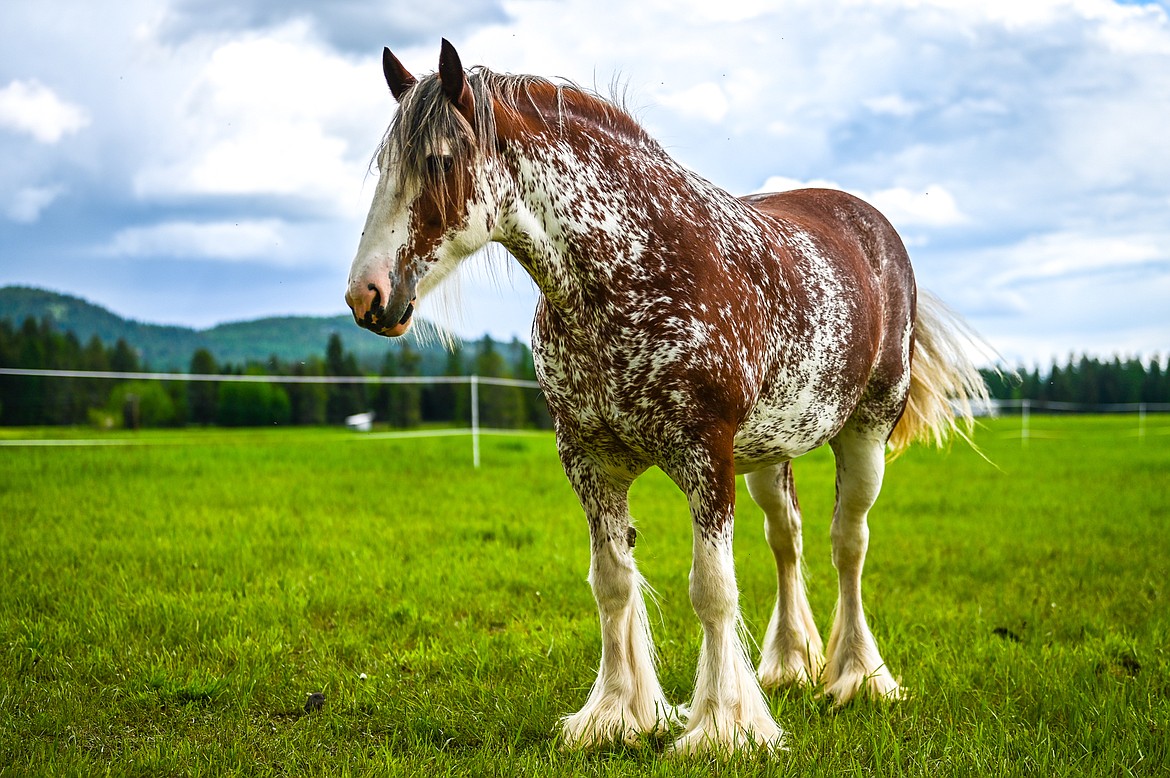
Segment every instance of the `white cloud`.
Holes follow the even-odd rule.
[[[374,58],[357,64],[321,48],[301,22],[221,44],[214,50],[181,105],[183,138],[166,154],[166,159],[145,166],[134,179],[137,191],[143,197],[198,195],[267,195],[301,197],[332,213],[351,213],[360,198],[365,166],[388,120],[392,106]]]
[[[14,80],[0,90],[0,126],[29,135],[42,144],[55,144],[65,136],[79,131],[90,123],[90,118],[84,109],[63,100],[49,88],[35,80]]]
[[[1063,232],[1029,237],[1018,243],[1000,250],[984,252],[988,267],[998,267],[999,271],[991,274],[991,284],[1003,286],[1042,282],[1047,280],[1128,272],[1157,263],[1170,268],[1170,235],[1108,235],[1073,232]]]
[[[872,112],[879,115],[888,115],[903,118],[912,116],[920,110],[920,106],[899,94],[892,93],[862,100],[862,104]]]
[[[1116,6],[1109,4],[1116,15],[1112,22],[1102,28],[1099,34],[1104,42],[1116,52],[1129,55],[1140,54],[1170,54],[1170,27],[1167,23],[1167,15],[1165,10],[1156,6]]]
[[[185,221],[174,221],[143,227],[132,227],[119,231],[102,253],[109,256],[152,259],[185,258],[230,261],[252,260],[270,264],[288,264],[286,226],[278,220],[200,223]]]
[[[29,187],[18,190],[7,205],[5,212],[9,219],[17,223],[30,224],[36,222],[45,208],[60,196],[65,190],[62,185],[42,187]]]
[[[709,23],[725,23],[746,22],[761,16],[774,9],[774,0],[720,0],[720,2],[711,2],[707,0],[673,0],[662,7],[672,12]]]
[[[832,181],[821,179],[805,181],[779,176],[773,176],[768,178],[756,192],[776,192],[809,187],[816,188],[843,189],[868,202],[882,212],[897,228],[910,227],[951,227],[964,224],[968,219],[959,209],[954,197],[943,185],[931,184],[915,190],[902,187],[895,187],[871,191],[849,190]]]
[[[678,92],[669,92],[659,95],[658,102],[683,117],[714,122],[722,121],[726,116],[730,107],[727,97],[719,86],[711,82],[703,82]]]
[[[952,194],[943,186],[936,184],[929,184],[920,189],[914,190],[898,187],[873,191],[867,195],[861,195],[886,215],[894,224],[918,227],[951,227],[963,224],[968,220],[960,211]]]
[[[1146,275],[1130,272],[1072,275],[1047,279],[1042,283],[990,288],[984,293],[990,302],[1012,299],[1019,306],[1015,310],[976,312],[970,318],[979,330],[1011,364],[1056,361],[1063,363],[1071,353],[1090,353],[1102,355],[1166,353],[1166,334],[1170,329],[1170,314],[1166,311],[1165,301],[1170,298],[1170,271]],[[951,298],[958,302],[964,301],[960,290]]]

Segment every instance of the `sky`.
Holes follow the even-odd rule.
[[[1009,365],[1063,363],[1070,354],[1166,356],[1170,342],[1170,4],[1076,0],[434,0],[424,3],[393,0],[5,0],[0,6],[0,285],[32,285],[76,295],[140,321],[201,327],[270,315],[343,313],[345,283],[374,187],[370,159],[395,109],[380,70],[381,47],[388,45],[416,76],[437,69],[440,38],[454,42],[465,65],[563,78],[608,94],[614,87],[649,133],[682,163],[734,194],[817,185],[845,189],[876,204],[898,228],[911,252],[919,282],[964,315]],[[463,337],[528,338],[537,291],[515,263],[472,259],[460,280],[459,304],[440,319]]]

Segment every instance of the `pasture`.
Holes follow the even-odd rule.
[[[975,438],[993,465],[962,444],[943,452],[915,448],[892,465],[873,514],[865,580],[867,614],[884,656],[913,696],[894,705],[859,701],[836,712],[805,690],[769,697],[789,750],[769,760],[747,753],[728,763],[671,759],[659,740],[579,754],[558,750],[557,722],[584,702],[600,652],[596,611],[587,583],[589,531],[558,464],[551,435],[484,438],[482,469],[472,470],[467,438],[387,439],[332,430],[176,431],[103,436],[101,446],[0,446],[0,775],[653,775],[1160,775],[1170,769],[1170,423],[1154,416],[1139,440],[1134,417],[1031,417],[1031,440],[1021,446],[1018,418],[987,421]],[[641,568],[659,596],[651,611],[664,688],[673,702],[689,698],[701,633],[686,595],[692,536],[684,498],[662,474],[652,470],[631,493]],[[828,544],[833,476],[831,455],[823,449],[796,462],[811,600],[822,634],[827,632],[836,591]],[[748,630],[759,640],[773,604],[775,573],[756,509],[740,480],[735,545]],[[0,442],[24,436],[95,437],[86,430],[5,430]],[[321,710],[305,713],[307,696],[324,694]]]

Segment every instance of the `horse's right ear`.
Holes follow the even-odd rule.
[[[400,102],[404,93],[417,82],[415,77],[409,73],[388,48],[384,48],[382,61],[384,74],[390,90],[395,100]]]

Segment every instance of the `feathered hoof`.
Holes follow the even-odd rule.
[[[725,758],[738,754],[771,754],[786,750],[783,741],[783,733],[779,726],[768,717],[748,724],[725,722],[720,727],[710,720],[699,726],[693,726],[673,743],[667,753],[671,757],[710,756]]]
[[[800,653],[793,653],[783,661],[761,662],[757,675],[763,689],[770,692],[785,689],[800,689],[814,686],[820,670],[824,663],[823,659],[816,661]]]
[[[628,707],[598,705],[586,707],[562,720],[562,747],[568,750],[590,749],[617,743],[632,745],[644,736],[665,736],[671,728],[680,724],[686,713],[685,708],[664,705],[657,707],[658,716],[638,716]]]
[[[829,670],[825,671],[824,685],[817,697],[830,701],[836,707],[842,707],[859,696],[882,701],[897,701],[906,699],[907,693],[895,678],[883,666],[868,673],[860,671],[844,672],[832,677]]]

